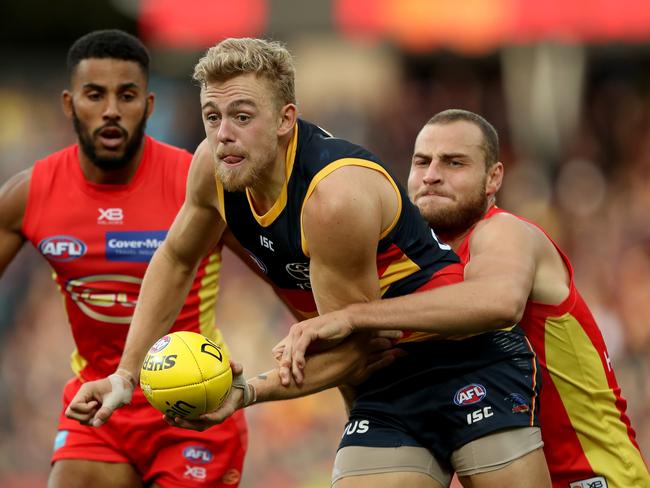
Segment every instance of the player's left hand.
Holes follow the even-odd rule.
[[[228,395],[219,408],[213,411],[202,415],[197,419],[184,419],[180,417],[174,417],[164,416],[164,420],[170,425],[187,429],[199,431],[203,431],[209,428],[222,423],[238,410],[255,402],[253,387],[246,382],[243,375],[243,368],[241,364],[231,361],[231,367],[233,374],[233,383]]]

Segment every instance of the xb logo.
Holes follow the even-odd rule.
[[[110,222],[112,223],[117,222],[121,222],[123,219],[123,208],[109,208],[105,209],[101,208],[98,208],[99,214],[98,223],[106,222]]]

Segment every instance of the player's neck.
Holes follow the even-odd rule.
[[[454,251],[457,251],[463,242],[476,226],[495,205],[494,199],[490,199],[486,209],[482,216],[466,228],[455,231],[447,232],[439,232],[437,233],[440,240],[450,245]]]
[[[286,172],[287,165],[286,158],[288,147],[288,141],[283,141],[274,162],[266,173],[261,175],[257,183],[248,188],[255,210],[259,215],[263,215],[271,209],[280,196],[289,176]]]
[[[82,172],[85,178],[88,182],[96,184],[117,185],[124,185],[130,183],[137,171],[141,162],[144,149],[144,139],[140,147],[131,160],[124,167],[113,170],[106,170],[99,167],[92,162],[82,150],[79,151],[79,159]]]

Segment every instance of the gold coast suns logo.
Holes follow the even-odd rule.
[[[105,275],[96,275],[70,280],[65,285],[65,290],[70,298],[84,314],[95,320],[116,324],[130,324],[140,289],[142,279],[126,275],[107,274]]]

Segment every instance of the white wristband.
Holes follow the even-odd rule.
[[[257,394],[256,390],[252,384],[246,382],[243,374],[238,374],[233,377],[232,387],[237,388],[242,390],[244,395],[242,409],[254,403],[257,399]]]

